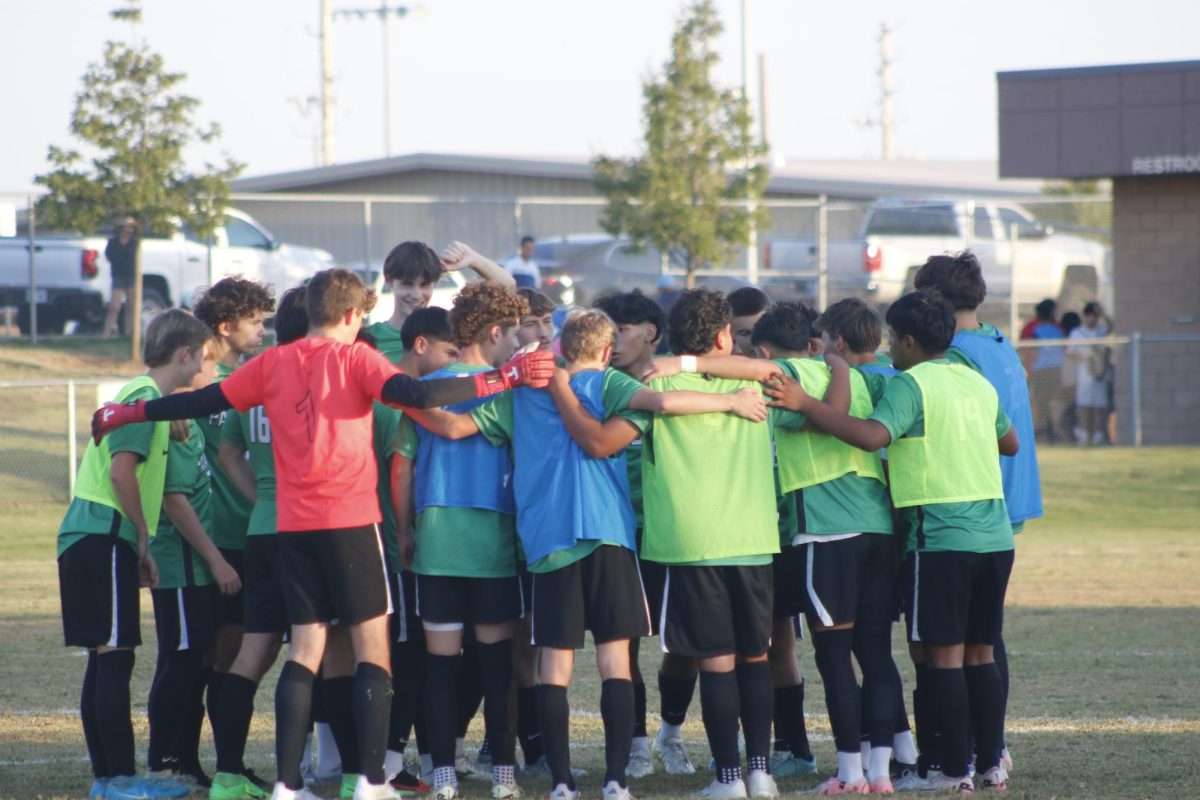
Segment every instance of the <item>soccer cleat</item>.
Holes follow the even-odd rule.
[[[212,787],[212,779],[206,774],[198,763],[184,765],[176,764],[172,766],[172,778],[177,781],[188,785],[194,787],[206,789]]]
[[[654,773],[654,765],[647,737],[638,737],[633,740],[629,761],[626,770],[627,777],[634,778],[643,778]]]
[[[965,776],[957,778],[941,775],[931,775],[924,786],[926,791],[945,791],[963,794],[974,794],[974,784],[970,777]]]
[[[558,783],[553,789],[550,794],[550,800],[578,800],[579,794],[578,789],[573,789],[562,783]]]
[[[915,766],[909,765],[901,765],[898,775],[891,776],[894,791],[898,792],[917,791],[924,791],[928,790],[928,779],[921,778]]]
[[[602,791],[602,800],[635,800],[628,788],[620,785],[617,781],[613,780],[605,784]]]
[[[741,779],[728,783],[723,783],[715,779],[708,785],[691,796],[705,800],[743,800],[748,797],[746,785]]]
[[[1004,747],[1001,752],[1000,762],[1000,766],[1002,766],[1007,774],[1011,774],[1013,770],[1013,760],[1008,748]]]
[[[311,792],[306,786],[296,790],[289,789],[283,782],[275,782],[270,800],[321,800],[318,796]]]
[[[245,800],[266,798],[267,794],[244,774],[218,772],[213,776],[212,785],[209,790],[209,800]]]
[[[775,781],[771,774],[763,770],[755,769],[749,771],[745,782],[748,795],[752,798],[777,798],[780,794]]]
[[[242,772],[243,776],[259,789],[263,790],[264,794],[272,789],[272,784],[257,775],[253,769],[245,768]]]
[[[458,787],[453,784],[446,784],[435,789],[434,796],[435,800],[456,800],[459,796]]]
[[[352,795],[352,800],[399,800],[400,796],[392,788],[388,783],[374,784],[369,782],[365,775],[360,774],[357,777]]]
[[[135,776],[119,776],[108,779],[104,796],[105,800],[150,800],[153,796],[148,793],[141,779]]]
[[[847,783],[834,776],[814,789],[815,794],[825,796],[834,796],[846,794],[870,794],[870,786],[864,777],[852,783]]]
[[[981,777],[981,788],[988,791],[1007,791],[1009,777],[1004,767],[999,764],[983,773]]]
[[[889,795],[894,794],[895,790],[893,785],[889,776],[885,775],[869,781],[869,794],[884,794]]]
[[[95,778],[87,796],[88,800],[104,800],[107,791],[107,787],[109,780],[108,778]]]
[[[532,779],[544,779],[551,780],[553,777],[545,755],[543,755],[536,761],[521,768],[518,772],[522,777]],[[571,773],[573,778],[586,777],[587,772],[584,768],[571,767]]]
[[[403,769],[390,780],[391,787],[401,796],[418,796],[428,794],[432,788],[431,784],[422,780],[405,769]]]
[[[665,771],[671,775],[681,775],[694,774],[696,770],[689,757],[681,736],[664,736],[661,730],[654,740],[652,748],[654,755],[662,761]]]
[[[351,773],[343,773],[340,778],[339,800],[352,800],[355,794],[356,788],[358,782],[359,774]]]
[[[815,773],[817,768],[815,758],[808,760],[799,757],[788,751],[774,751],[771,756],[771,774],[777,777],[790,777]]]
[[[494,783],[491,789],[490,797],[494,800],[520,800],[523,796],[523,792],[517,784]]]

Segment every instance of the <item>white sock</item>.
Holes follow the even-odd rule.
[[[860,752],[861,762],[864,764],[870,764],[871,746],[869,739],[860,739]]]
[[[870,754],[868,773],[872,780],[876,780],[889,775],[890,762],[892,755],[892,747],[876,747],[871,749]]]
[[[918,759],[918,755],[913,734],[911,730],[907,730],[894,734],[893,742],[893,751],[895,759],[899,762],[905,764],[916,764]]]
[[[385,775],[389,781],[405,769],[405,760],[403,752],[399,752],[389,749],[386,753],[384,767]]]
[[[492,770],[492,779],[493,785],[511,786],[515,786],[515,765],[493,765]]]
[[[660,725],[659,738],[664,739],[673,738],[681,738],[682,734],[682,726],[669,724],[664,720],[660,720]]]
[[[631,745],[631,752],[644,751],[648,751],[649,747],[648,737],[633,737]]]
[[[849,753],[838,752],[837,757],[838,769],[837,774],[837,778],[841,781],[847,784],[853,784],[863,779],[862,762],[861,754],[859,752]]]
[[[316,722],[315,727],[317,746],[317,774],[322,776],[335,774],[341,772],[340,754],[328,723]]]

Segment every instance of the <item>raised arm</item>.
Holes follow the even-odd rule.
[[[591,457],[606,458],[619,452],[637,438],[639,432],[633,424],[619,417],[614,417],[604,422],[599,421],[586,410],[569,385],[569,377],[564,370],[558,369],[547,388],[572,439]]]
[[[512,288],[516,288],[516,281],[505,269],[495,262],[483,256],[464,243],[455,240],[443,251],[440,257],[445,271],[451,271],[470,268],[484,280]]]

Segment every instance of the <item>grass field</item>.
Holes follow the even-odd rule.
[[[1048,515],[1021,535],[1005,624],[1013,681],[1007,736],[1016,761],[1011,797],[1196,797],[1200,773],[1200,567],[1200,450],[1191,447],[1133,450],[1045,448],[1040,455]],[[79,653],[62,649],[53,537],[65,506],[65,395],[0,389],[7,421],[0,423],[0,510],[7,519],[0,536],[0,798],[81,797],[90,780],[78,717],[78,693],[84,662]],[[0,376],[7,380],[44,380],[76,375],[130,375],[138,367],[113,361],[123,343],[70,343],[33,350],[21,344],[0,346]],[[580,783],[585,794],[598,795],[603,739],[598,713],[598,680],[589,652],[580,655],[572,700],[573,759],[591,774]],[[833,749],[810,645],[797,646],[808,683],[808,722],[821,770],[833,766]],[[144,597],[144,639],[134,680],[134,717],[140,751],[146,743],[145,704],[154,657],[153,623]],[[248,762],[264,774],[272,774],[272,691],[263,689],[248,747]],[[677,797],[702,787],[708,775],[679,780],[658,774],[631,784],[638,797]],[[695,762],[708,761],[697,701],[685,729]],[[812,788],[816,778],[781,780],[784,793]],[[654,675],[656,647],[643,646],[642,671]],[[895,652],[909,689],[912,675],[901,644]],[[486,797],[486,784],[466,783],[467,797]],[[86,392],[77,403],[81,427],[90,413]],[[549,787],[534,782],[524,788],[543,796]],[[212,766],[211,744],[203,755]],[[651,711],[658,696],[651,688]]]

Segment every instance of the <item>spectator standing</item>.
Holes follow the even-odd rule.
[[[1086,303],[1082,317],[1082,324],[1072,331],[1069,338],[1078,343],[1068,347],[1068,355],[1076,364],[1076,381],[1075,398],[1076,408],[1083,427],[1082,434],[1076,427],[1076,440],[1082,446],[1104,443],[1104,431],[1109,403],[1108,385],[1111,377],[1111,348],[1103,345],[1089,344],[1085,340],[1107,337],[1111,330],[1111,324],[1098,302]]]
[[[1075,430],[1078,418],[1075,401],[1078,366],[1065,352],[1061,369],[1060,390],[1064,404],[1059,427],[1068,437],[1075,438]],[[1082,320],[1078,312],[1068,311],[1060,317],[1059,324],[1064,339],[1069,339],[1073,331],[1082,325]]]
[[[533,236],[524,236],[521,240],[518,253],[504,262],[502,266],[515,280],[517,288],[539,289],[541,285],[540,269],[533,257],[535,244]]]
[[[1057,434],[1055,422],[1062,397],[1060,387],[1064,354],[1062,346],[1027,348],[1033,351],[1026,362],[1029,378],[1034,428],[1035,434],[1049,442],[1056,441]],[[1057,304],[1054,300],[1047,298],[1037,304],[1035,324],[1026,327],[1021,338],[1037,340],[1051,339],[1055,340],[1063,338],[1062,330],[1056,321]]]
[[[105,250],[105,256],[110,266],[112,284],[109,304],[102,334],[107,339],[115,333],[119,314],[131,291],[134,279],[136,253],[140,242],[135,217],[126,216],[116,234],[108,240]],[[127,314],[124,321],[123,334],[129,335],[133,315]]]

